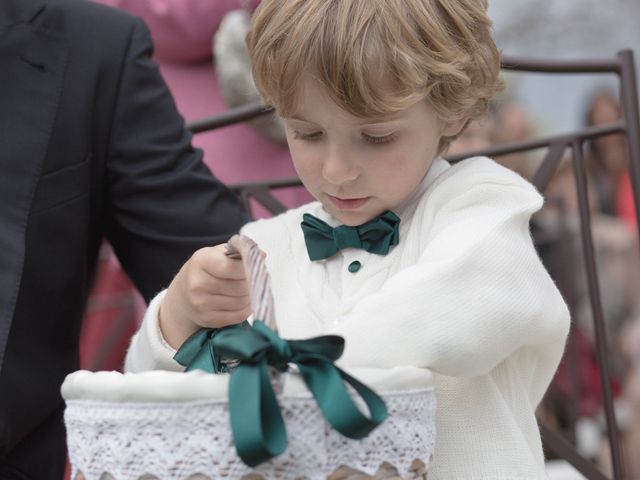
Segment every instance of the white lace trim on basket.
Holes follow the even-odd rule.
[[[230,432],[228,407],[225,401],[203,401],[175,403],[113,403],[85,400],[68,400],[65,416],[73,480],[80,471],[87,480],[99,480],[103,474],[108,474],[116,480],[156,477],[163,480],[183,480],[191,478],[238,479],[253,472],[260,474],[264,479],[324,479],[339,467],[345,465],[372,475],[383,462],[390,462],[402,474],[409,471],[412,461],[418,459],[428,464],[433,451],[435,440],[435,398],[432,388],[383,394],[390,416],[364,440],[349,440],[329,427],[313,399],[309,397],[279,398],[280,405],[286,425],[289,444],[285,453],[255,469],[248,467],[237,457]]]

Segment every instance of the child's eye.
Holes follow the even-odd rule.
[[[323,134],[323,132],[322,131],[310,132],[310,133],[298,131],[299,130],[293,130],[293,135],[294,139],[306,140],[308,141],[317,140],[321,138]]]
[[[395,140],[396,136],[395,132],[387,135],[381,136],[375,136],[364,133],[362,133],[362,137],[369,143],[377,145],[390,143]]]

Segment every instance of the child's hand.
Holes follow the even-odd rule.
[[[249,290],[241,260],[229,258],[225,253],[225,244],[200,249],[185,263],[170,285],[160,307],[159,318],[160,326],[164,339],[174,348],[180,347],[184,341],[200,327],[214,328],[239,323],[246,319],[251,313]]]

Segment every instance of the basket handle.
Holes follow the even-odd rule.
[[[230,238],[226,245],[226,249],[225,254],[231,258],[241,259],[249,285],[251,305],[254,319],[261,319],[268,327],[277,332],[270,278],[266,265],[265,256],[256,243],[250,238],[244,235],[236,234]]]

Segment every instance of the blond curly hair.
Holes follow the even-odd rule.
[[[485,112],[491,99],[502,86],[499,76],[500,55],[491,35],[491,21],[487,14],[487,0],[263,0],[255,12],[247,39],[255,82],[266,103],[273,105],[281,116],[290,116],[295,110],[301,75],[310,74],[324,86],[329,96],[344,110],[356,116],[366,118],[384,117],[403,110],[423,99],[429,102],[443,122],[451,124],[476,118]],[[441,152],[454,137],[441,138]]]

